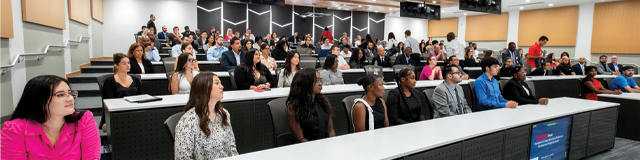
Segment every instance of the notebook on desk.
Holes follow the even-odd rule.
[[[142,95],[132,96],[123,97],[125,100],[131,103],[141,103],[157,101],[161,101],[163,99],[158,97],[157,97],[146,94]]]

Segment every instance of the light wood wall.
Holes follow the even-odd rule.
[[[91,17],[97,21],[104,23],[104,17],[103,4],[103,0],[91,0]]]
[[[576,42],[579,10],[579,6],[568,6],[566,7],[559,7],[555,8],[521,11],[519,14],[518,37],[518,44],[524,46],[529,46],[538,41],[539,38],[544,35],[548,37],[549,41],[545,46],[575,46]]]
[[[68,0],[69,20],[73,20],[85,25],[90,25],[90,20],[91,10],[90,1],[88,0]]]
[[[66,29],[65,16],[65,0],[22,0],[22,13],[23,21],[28,22],[39,24],[55,28],[62,29],[62,30]]]
[[[591,53],[617,53],[638,54],[640,50],[637,46],[640,44],[640,1],[635,0],[633,1],[625,1],[602,3],[595,4],[594,12],[593,27],[591,46]]]
[[[0,5],[0,18],[2,19],[0,22],[0,37],[5,38],[12,38],[14,37],[13,32],[13,20],[12,13],[11,0],[1,0]]]
[[[457,35],[458,35],[457,30],[458,32],[458,17],[453,17],[455,18],[447,18],[439,20],[429,20],[428,23],[428,33],[427,33],[429,37],[446,37],[446,36],[449,32],[453,32]]]
[[[495,14],[491,14],[472,16],[468,16],[466,19],[466,27],[465,36],[466,41],[503,41],[507,40],[508,26],[509,16],[508,12],[505,12],[500,15]]]

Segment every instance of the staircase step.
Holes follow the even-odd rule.
[[[74,90],[78,91],[78,96],[81,97],[90,97],[101,96],[101,92],[99,87],[97,83],[93,82],[95,83],[71,83],[71,89]]]
[[[81,69],[81,73],[113,73],[113,66],[89,66]]]
[[[100,59],[102,60],[97,60],[91,61],[91,66],[113,66],[113,59]]]
[[[111,74],[113,72],[107,73],[84,73],[84,72],[80,74],[72,77],[69,77],[68,79],[70,83],[97,83],[97,77],[107,74]]]
[[[75,107],[76,109],[87,110],[101,110],[102,108],[102,97],[98,96],[93,96],[95,97],[78,97],[75,102]]]

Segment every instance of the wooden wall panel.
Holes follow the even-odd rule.
[[[521,11],[519,15],[518,44],[524,46],[529,46],[537,42],[540,37],[544,35],[548,37],[550,41],[548,42],[546,46],[575,46],[576,42],[578,20],[579,10],[579,6],[569,6],[565,7],[561,7],[544,9]]]
[[[82,24],[89,25],[90,23],[91,8],[90,1],[88,0],[68,0],[69,18],[71,20],[77,21],[78,22]]]
[[[640,1],[619,1],[621,2],[595,3],[593,24],[591,50],[591,53],[629,53],[638,54],[640,52],[636,46],[640,43],[640,32],[638,28],[640,25]]]
[[[104,17],[103,4],[103,0],[91,0],[91,17],[97,21],[104,23]]]
[[[65,18],[65,0],[22,0],[22,11],[23,21],[28,22],[39,24],[55,28],[62,29],[62,30],[66,29]]]
[[[439,20],[429,20],[428,23],[428,36],[431,37],[446,37],[446,36],[449,32],[453,32],[457,35],[458,35],[457,30],[458,32],[458,19],[459,18],[456,17],[452,18],[447,18]]]
[[[1,0],[0,5],[0,17],[2,20],[0,23],[0,37],[5,38],[12,38],[14,37],[13,32],[13,20],[12,13],[11,0]]]
[[[465,40],[468,41],[507,41],[508,25],[509,16],[508,12],[505,12],[500,15],[494,14],[490,14],[474,16],[468,16],[466,19],[466,23]]]

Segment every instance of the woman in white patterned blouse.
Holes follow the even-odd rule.
[[[227,110],[223,108],[222,104],[220,101],[223,97],[223,87],[219,78],[213,72],[202,72],[193,78],[191,89],[191,93],[188,101],[185,107],[185,113],[180,119],[176,127],[174,152],[175,150],[175,159],[216,159],[238,155],[236,147],[234,134],[230,122],[230,116]]]

